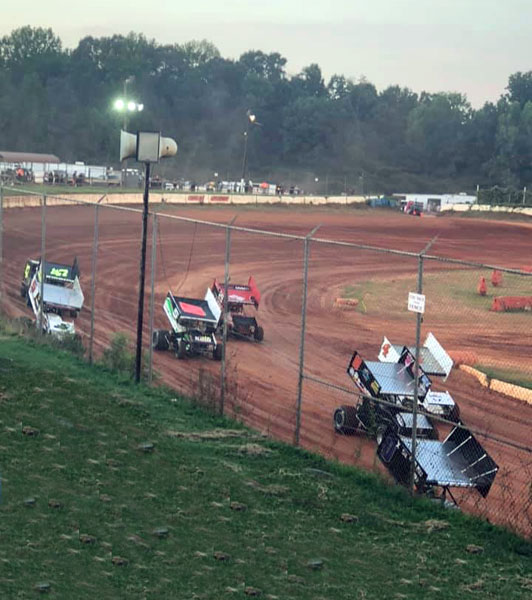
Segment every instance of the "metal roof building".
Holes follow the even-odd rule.
[[[56,156],[52,154],[31,153],[23,152],[13,152],[0,150],[0,162],[11,163],[34,163],[53,164],[60,163],[60,159]]]

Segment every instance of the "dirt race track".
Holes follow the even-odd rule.
[[[232,234],[231,281],[245,283],[253,273],[263,296],[257,318],[266,331],[264,343],[230,340],[227,351],[230,392],[227,409],[253,427],[276,438],[292,442],[295,428],[300,334],[303,244],[297,241],[236,232]],[[435,236],[439,236],[431,254],[517,268],[532,264],[532,225],[446,217],[413,218],[398,213],[349,209],[314,209],[186,207],[173,209],[168,213],[226,223],[237,213],[237,225],[305,235],[317,224],[322,224],[317,237],[418,252]],[[357,348],[367,360],[375,360],[384,334],[395,343],[413,344],[415,338],[415,315],[406,311],[406,298],[399,298],[389,314],[333,309],[333,302],[346,286],[370,280],[384,281],[417,276],[416,259],[322,244],[311,244],[305,364],[305,373],[341,386],[351,387],[345,371],[351,353]],[[503,441],[478,438],[501,467],[487,500],[470,490],[457,494],[464,508],[530,536],[532,532],[532,453],[504,444],[504,440],[530,448],[532,437],[532,406],[482,388],[476,380],[455,368],[446,383],[433,379],[435,389],[448,389],[460,406],[463,422]],[[136,213],[108,209],[100,210],[95,306],[96,348],[101,351],[115,331],[135,332],[141,219]],[[156,328],[167,328],[161,304],[169,287],[178,295],[202,295],[214,277],[224,278],[225,230],[160,218],[156,273]],[[478,314],[459,306],[431,313],[429,304],[422,328],[422,339],[431,330],[448,351],[473,351],[481,361],[504,364],[530,373],[532,353],[531,314],[503,314],[498,322],[489,314],[485,324]],[[353,400],[342,392],[305,380],[302,406],[301,445],[326,456],[388,475],[375,455],[375,443],[362,436],[344,437],[333,433],[332,416],[335,407]],[[46,257],[51,260],[70,262],[76,254],[80,264],[86,305],[77,322],[77,329],[87,335],[90,322],[90,281],[94,215],[93,207],[48,208],[46,220]],[[8,311],[14,315],[29,314],[19,295],[19,284],[25,259],[41,255],[41,213],[39,209],[12,209],[4,212],[4,268]],[[165,382],[186,393],[211,387],[218,392],[219,364],[206,358],[179,361],[170,353],[156,353],[153,366]],[[443,277],[453,266],[442,262],[427,264],[427,271]],[[479,271],[472,271],[472,286],[476,285]],[[378,304],[379,299],[372,297],[365,302]],[[149,299],[149,271],[146,288]]]

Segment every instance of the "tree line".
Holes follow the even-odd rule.
[[[532,182],[532,71],[511,74],[505,91],[496,103],[489,102],[474,110],[463,93],[418,93],[395,85],[380,91],[366,79],[353,80],[337,73],[326,82],[318,65],[311,64],[292,77],[286,73],[286,59],[277,52],[247,51],[236,60],[223,58],[217,48],[207,40],[162,45],[137,33],[96,38],[88,35],[74,49],[66,49],[51,29],[24,27],[0,39],[0,143],[1,149],[53,153],[65,161],[82,160],[89,163],[118,165],[118,144],[123,115],[112,108],[126,86],[128,97],[143,104],[146,110],[128,115],[128,130],[159,130],[179,141],[178,159],[160,166],[163,175],[208,181],[218,172],[218,178],[241,179],[245,133],[248,129],[247,160],[249,177],[274,182],[295,183],[307,188],[328,185],[330,193],[346,190],[361,192],[473,190],[477,185],[521,188]],[[254,123],[247,121],[250,113],[257,117]]]

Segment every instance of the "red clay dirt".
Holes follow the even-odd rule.
[[[231,250],[231,282],[245,282],[252,273],[263,296],[257,318],[265,330],[264,343],[230,340],[227,351],[230,391],[226,409],[255,429],[292,443],[295,431],[302,292],[302,242],[234,231]],[[398,213],[349,209],[239,208],[230,206],[168,209],[169,214],[227,223],[237,213],[237,225],[304,235],[321,223],[317,237],[418,252],[434,237],[439,236],[431,254],[517,268],[530,262],[532,225],[450,217],[415,219]],[[398,300],[398,310],[386,316],[334,309],[334,302],[347,286],[372,279],[388,280],[417,274],[417,259],[343,247],[311,243],[305,363],[305,374],[344,387],[351,387],[345,372],[351,353],[357,348],[367,360],[376,360],[383,334],[396,343],[413,344],[415,337],[415,315],[406,312],[406,298]],[[476,380],[455,368],[446,383],[434,379],[435,389],[448,389],[460,406],[463,422],[501,441],[478,437],[501,467],[487,500],[472,492],[459,493],[464,508],[530,536],[532,532],[532,453],[509,445],[531,446],[532,406],[483,388]],[[115,331],[126,331],[133,337],[136,331],[137,293],[141,219],[138,213],[101,209],[95,303],[96,349],[101,350]],[[167,328],[161,305],[169,287],[176,294],[188,296],[202,295],[215,277],[224,278],[225,230],[160,218],[157,255],[155,328]],[[426,312],[421,337],[432,331],[448,350],[463,351],[529,371],[532,352],[530,318],[517,327],[508,313],[499,324],[486,327],[473,316],[469,326]],[[334,434],[331,417],[336,406],[353,402],[353,397],[306,379],[303,383],[301,445],[329,457],[388,475],[376,457],[374,442],[360,435],[349,437]],[[86,301],[76,327],[86,336],[90,323],[90,283],[94,212],[92,207],[48,208],[46,220],[46,256],[52,260],[68,262],[78,255]],[[12,315],[29,314],[19,295],[19,284],[25,259],[40,256],[40,209],[15,209],[4,212],[4,262],[6,307]],[[165,382],[188,395],[204,388],[208,379],[217,390],[221,365],[207,358],[179,361],[170,353],[155,353],[153,366]],[[148,345],[149,268],[146,287],[145,340]],[[430,271],[444,273],[453,266],[442,262],[429,264]],[[479,271],[471,271],[471,289],[475,290]]]

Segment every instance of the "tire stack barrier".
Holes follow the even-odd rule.
[[[499,206],[491,205],[469,204],[449,204],[441,207],[440,211],[443,212],[487,212],[510,213],[520,214],[532,217],[532,208],[528,207],[519,207]]]
[[[354,298],[336,298],[334,305],[336,308],[345,309],[354,309],[358,306],[359,302],[359,300]]]
[[[484,373],[468,365],[460,364],[459,369],[471,375],[477,379],[481,385],[493,391],[527,403],[532,405],[532,389],[527,388],[506,382],[495,378],[491,379]]]
[[[484,373],[468,365],[463,364],[459,365],[459,369],[471,375],[476,378],[483,387],[489,388],[490,382],[488,376]]]
[[[531,311],[532,309],[532,296],[508,296],[504,297],[495,297],[493,300],[491,310],[497,312],[501,312],[518,310]]]
[[[361,196],[282,196],[227,194],[191,194],[165,193],[160,191],[150,190],[150,198],[153,203],[178,204],[238,204],[297,205],[324,205],[331,204],[346,205],[365,204],[366,200]],[[89,192],[73,194],[66,193],[59,195],[53,194],[47,195],[45,190],[48,205],[66,205],[77,204],[75,200],[96,203],[101,199],[101,195]],[[18,208],[39,206],[41,201],[41,195],[26,195],[22,194],[18,196],[4,196],[4,208]],[[143,204],[143,193],[115,193],[110,192],[100,203],[104,204]]]
[[[497,379],[492,379],[490,382],[489,389],[525,402],[532,405],[532,389],[525,388],[517,385],[508,383]]]

